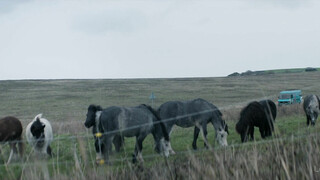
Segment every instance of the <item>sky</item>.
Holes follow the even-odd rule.
[[[226,76],[234,72],[243,72],[249,70],[261,70],[291,68],[320,67],[320,0],[175,0],[57,0],[53,1],[27,0],[0,0],[0,80],[27,79],[88,79],[149,78],[204,77],[217,77]]]

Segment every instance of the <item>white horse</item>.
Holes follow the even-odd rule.
[[[43,118],[42,119],[42,114],[38,114],[33,120],[34,121],[30,122],[26,128],[26,137],[28,142],[34,149],[37,153],[46,154],[52,156],[52,153],[50,145],[53,139],[53,134],[51,125],[47,119]]]

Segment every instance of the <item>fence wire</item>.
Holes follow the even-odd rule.
[[[192,113],[172,118],[164,119],[160,121],[155,122],[152,124],[165,123],[179,119],[190,117],[202,114],[213,112],[218,110],[225,111],[235,108],[242,107],[253,101],[257,101],[263,99],[268,99],[275,96],[268,96],[268,97],[252,99],[247,101],[230,105],[215,109],[203,111],[195,113]],[[257,142],[248,142],[244,144],[241,143],[237,144],[233,144],[226,147],[215,147],[214,150],[226,149],[231,148],[242,146],[248,146],[254,144],[260,144],[269,143],[277,141],[280,141],[289,138],[274,138],[271,140],[265,140]],[[85,134],[71,135],[64,137],[56,137],[52,140],[54,141],[72,140],[79,139],[92,138],[94,134],[90,134]],[[107,135],[112,134],[119,133],[122,131],[130,130],[133,129],[138,128],[142,126],[150,125],[150,123],[145,123],[147,124],[138,125],[130,127],[125,129],[109,131],[107,132],[101,133],[101,135]],[[74,164],[75,162],[71,160],[69,161],[49,162],[45,162],[49,165],[56,164]],[[124,157],[126,158],[121,158],[110,160],[110,162],[130,161],[132,157]],[[295,139],[299,139],[304,138],[310,136],[315,136],[318,134],[308,134],[306,135],[305,135],[293,137]],[[153,158],[156,157],[160,157],[160,155],[158,154],[152,154],[148,155],[142,157],[145,159]],[[29,163],[31,162],[27,162],[23,164],[25,165],[23,166],[32,166],[38,163],[44,163],[42,162],[35,162]],[[22,165],[19,163],[12,163],[8,164],[1,164],[0,166],[13,166]],[[7,142],[8,143],[21,143],[19,142],[27,143],[27,140],[23,139],[24,140],[19,140]],[[182,151],[176,152],[177,155],[189,153],[192,151],[188,150],[185,150],[187,151]],[[85,122],[77,121],[68,121],[67,124],[76,123],[83,123]],[[207,151],[207,149],[202,149],[195,151],[198,152]],[[92,159],[91,163],[95,163],[93,161]]]
[[[240,143],[229,145],[225,147],[218,146],[210,149],[204,148],[199,149],[195,150],[190,150],[190,149],[182,151],[176,151],[176,154],[170,156],[177,156],[189,154],[200,154],[204,152],[220,151],[224,151],[240,147],[247,147],[255,145],[259,145],[268,144],[286,141],[291,141],[291,142],[307,138],[311,138],[318,137],[320,133],[313,133],[311,134],[305,134],[298,136],[294,136],[278,138],[274,138],[266,140],[248,142],[244,143]],[[67,161],[55,161],[49,162],[39,161],[19,163],[15,162],[16,163],[4,164],[0,164],[0,167],[7,166],[22,166],[26,167],[30,166],[41,165],[45,164],[48,165],[54,165],[58,164],[61,165],[65,165],[76,164],[75,160],[69,160]],[[126,162],[131,162],[132,158],[131,156],[127,156],[125,157],[117,158],[113,158],[109,160],[109,163],[123,162],[128,161]],[[153,159],[157,157],[160,158],[166,159],[170,159],[170,157],[167,158],[159,154],[155,153],[151,154],[145,155],[144,154],[143,159]],[[87,163],[95,164],[97,160],[89,160]],[[29,157],[30,155],[33,152],[30,152]]]
[[[212,109],[198,112],[194,113],[190,113],[185,115],[181,115],[176,117],[164,119],[161,119],[161,121],[157,121],[152,123],[152,124],[156,124],[165,123],[177,120],[177,119],[181,119],[190,117],[194,116],[208,113],[218,111],[224,110],[225,111],[235,107],[241,107],[253,101],[256,101],[260,99],[254,99],[245,102],[239,103],[232,105],[227,106],[220,108]],[[146,124],[142,124],[134,126],[133,126],[123,129],[115,130],[101,133],[100,135],[108,135],[118,133],[129,130],[135,129],[141,127],[150,125],[150,123],[144,123]],[[85,134],[87,135],[73,135],[66,137],[57,137],[53,139],[53,141],[57,141],[61,140],[72,139],[83,138],[92,137],[92,133],[91,135]],[[6,143],[17,143],[22,142],[27,143],[27,140],[13,140]],[[63,123],[63,125],[68,124],[77,123],[81,123],[83,124],[85,122],[77,121],[69,121],[65,123]],[[270,95],[269,97],[265,97],[264,99],[270,98]],[[57,122],[60,123],[62,122]]]

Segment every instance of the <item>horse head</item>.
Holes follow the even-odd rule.
[[[88,107],[87,116],[85,123],[84,122],[85,127],[89,128],[93,126],[95,124],[96,112],[98,111],[102,111],[102,110],[101,106],[93,105],[91,105]]]
[[[159,112],[155,110],[150,106],[145,104],[142,104],[139,106],[138,107],[147,109],[155,118],[154,119],[154,125],[152,133],[154,138],[155,145],[154,150],[158,153],[160,154],[161,153],[166,157],[168,157],[170,153],[173,154],[175,154],[171,147],[171,145],[169,139],[169,135],[167,131],[167,129],[165,125],[162,121],[159,115]]]
[[[220,110],[216,109],[214,112],[214,115],[212,119],[212,123],[216,131],[216,139],[218,143],[222,146],[228,146],[227,137],[229,133],[228,128],[228,126],[222,118],[222,114]]]
[[[216,139],[218,143],[222,146],[228,146],[227,138],[228,134],[228,131],[223,130],[225,129],[219,128],[217,132],[216,130]]]
[[[309,106],[307,108],[307,112],[311,119],[311,125],[314,126],[317,118],[318,117],[319,109],[318,111],[318,106],[313,104],[309,104]]]

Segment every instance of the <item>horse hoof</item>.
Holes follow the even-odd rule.
[[[174,152],[176,151],[171,150],[170,149],[170,154],[173,155],[177,154]]]

